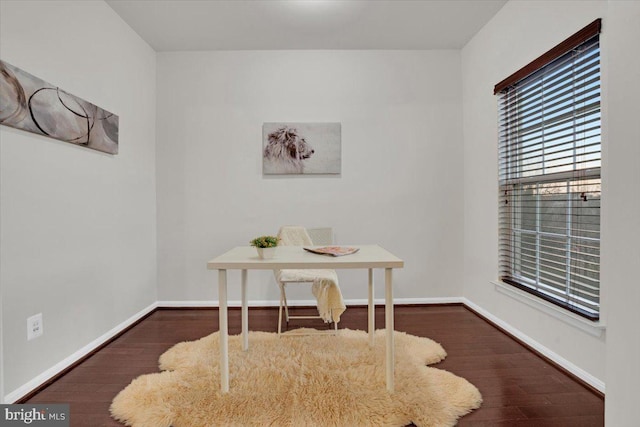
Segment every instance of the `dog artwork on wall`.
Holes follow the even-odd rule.
[[[339,174],[341,167],[341,123],[263,123],[263,174],[268,175],[315,174]]]

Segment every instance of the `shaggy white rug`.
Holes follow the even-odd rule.
[[[272,333],[249,332],[250,349],[246,352],[241,351],[241,336],[229,336],[230,393],[221,395],[219,383],[219,334],[215,333],[196,341],[179,343],[162,355],[159,362],[162,372],[140,376],[115,397],[111,406],[111,414],[116,419],[130,426],[267,426],[404,426],[413,422],[418,426],[452,426],[463,415],[480,406],[482,399],[478,390],[469,382],[446,371],[425,366],[442,360],[447,354],[439,344],[429,339],[395,332],[396,365],[395,370],[395,392],[389,395],[385,385],[385,330],[376,331],[375,348],[369,348],[367,332],[342,329],[338,335],[278,336]]]

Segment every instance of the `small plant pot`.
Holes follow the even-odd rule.
[[[257,250],[259,258],[264,259],[270,259],[274,257],[276,251],[276,247],[262,248],[256,247]]]

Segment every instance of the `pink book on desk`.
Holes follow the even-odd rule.
[[[332,246],[325,246],[327,247],[311,248],[304,247],[304,250],[314,253],[324,255],[332,256],[336,257],[340,256],[349,255],[358,252],[359,248],[348,247]]]

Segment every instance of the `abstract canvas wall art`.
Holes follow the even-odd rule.
[[[119,120],[118,116],[40,79],[12,65],[0,60],[0,124],[23,130],[112,154],[118,154],[118,140]]]
[[[278,122],[278,123],[263,123],[263,174],[268,175],[293,174],[341,174],[341,123],[294,123]]]

